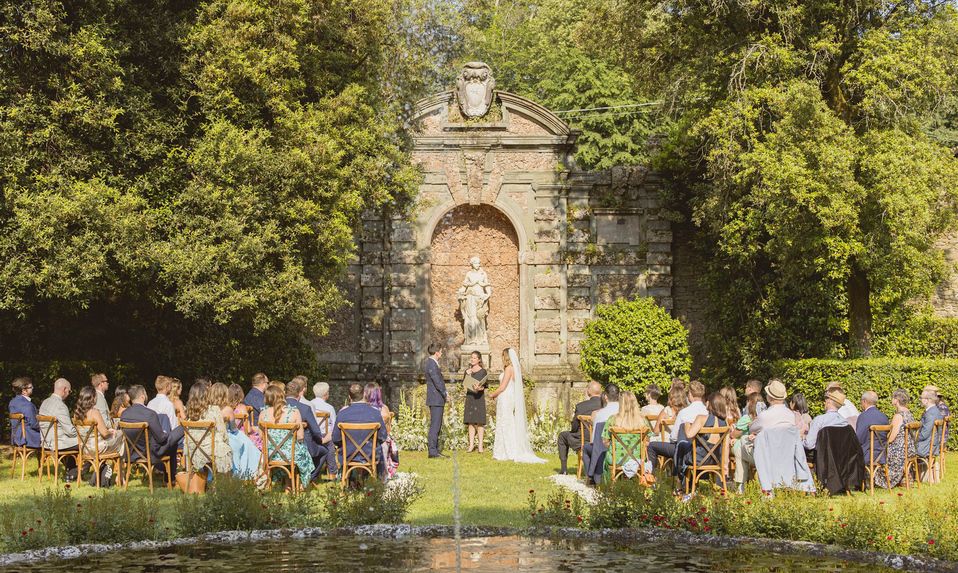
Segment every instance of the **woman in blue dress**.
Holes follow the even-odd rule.
[[[211,405],[218,409],[218,418],[224,421],[222,428],[232,454],[231,459],[231,471],[233,475],[241,479],[252,479],[256,474],[260,466],[261,452],[250,438],[238,428],[233,418],[233,409],[230,405],[228,387],[221,383],[214,383],[211,388],[208,395]],[[220,431],[219,423],[216,431]]]
[[[271,384],[267,389],[264,396],[265,408],[260,417],[261,422],[284,424],[296,424],[298,428],[295,434],[296,445],[294,461],[304,489],[309,485],[310,477],[314,470],[314,463],[304,442],[304,431],[302,427],[302,419],[297,408],[288,407],[284,389],[278,385]],[[275,450],[271,451],[270,461],[283,461],[290,458],[293,447],[292,440],[284,440],[287,431],[270,429],[267,438],[272,444],[281,445],[281,452]]]

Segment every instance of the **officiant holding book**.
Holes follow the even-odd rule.
[[[488,380],[487,373],[482,364],[481,354],[477,351],[473,351],[470,355],[469,364],[463,380],[463,385],[465,390],[464,407],[464,421],[468,429],[468,453],[476,449],[476,438],[478,434],[478,452],[482,453],[484,449],[484,429],[487,417],[485,399],[485,391]]]

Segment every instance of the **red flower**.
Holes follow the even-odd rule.
[[[529,492],[529,494],[534,494],[535,490],[534,489],[530,489]]]
[[[745,504],[746,503],[748,505],[752,504],[751,503],[751,500],[746,500]]]
[[[70,484],[65,484],[65,488],[66,490],[70,490],[71,487]]]
[[[22,531],[22,536],[25,536],[29,533],[25,530]]]
[[[835,509],[832,507],[830,507],[829,510],[831,512]]]
[[[848,525],[844,523],[843,523],[839,525],[843,528],[844,528]]]
[[[889,535],[885,538],[888,540],[892,540],[893,538],[893,536],[891,535]]]
[[[708,523],[710,519],[708,517],[704,517],[703,519],[703,523]]]
[[[366,497],[371,497],[373,494],[373,492],[371,491],[367,491],[366,493]]]
[[[928,542],[929,545],[933,545],[935,544],[935,540],[933,539],[929,539]]]
[[[885,503],[885,501],[881,501],[880,500],[879,505],[884,505]]]
[[[898,497],[902,497],[903,495],[904,494],[900,492],[896,495],[898,495]]]
[[[34,528],[30,527],[27,531],[31,533],[34,532]]]
[[[580,515],[581,516],[577,516],[577,520],[580,524],[583,520],[583,517]]]
[[[331,500],[330,503],[332,506],[336,506],[337,505],[337,501],[335,500]]]
[[[711,527],[707,526],[703,528],[705,532],[709,532],[711,531]]]

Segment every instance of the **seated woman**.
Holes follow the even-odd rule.
[[[229,442],[229,447],[232,453],[231,467],[234,476],[243,479],[251,479],[256,475],[262,454],[250,438],[235,426],[233,418],[234,407],[230,404],[229,389],[225,384],[215,382],[208,393],[208,400],[211,405],[220,408],[219,419],[225,421],[223,437]]]
[[[809,430],[812,419],[811,419],[806,399],[802,393],[796,392],[789,397],[787,404],[789,409],[795,412],[796,420],[796,425],[799,429],[800,436],[805,437]]]
[[[752,422],[758,415],[758,404],[760,400],[760,394],[754,393],[748,395],[744,414],[737,419],[730,431],[730,436],[734,441],[732,447],[732,453],[735,461],[734,482],[739,493],[744,492],[744,484],[750,479],[752,467],[744,458],[745,449],[747,445],[745,441]]]
[[[285,392],[285,385],[281,386],[272,382],[267,388],[264,394],[264,401],[265,407],[260,416],[260,422],[283,424],[294,424],[298,427],[295,433],[296,444],[294,461],[300,476],[303,489],[309,485],[311,476],[315,468],[314,463],[304,442],[304,430],[302,426],[302,419],[297,408],[289,407],[286,401]],[[277,461],[281,462],[290,457],[292,449],[292,442],[284,439],[286,431],[270,429],[269,436],[263,439],[271,439],[274,444],[282,445],[282,451],[270,451],[270,462]]]
[[[132,403],[128,393],[127,392],[126,387],[120,386],[115,391],[113,402],[111,403],[110,415],[114,422],[113,427],[117,427],[119,421],[123,413]]]
[[[208,401],[209,385],[202,381],[197,381],[191,386],[185,410],[185,421],[191,422],[202,421],[213,421],[216,444],[213,454],[214,460],[210,460],[210,453],[213,449],[213,437],[200,430],[184,429],[185,434],[188,433],[192,436],[184,436],[183,449],[184,463],[177,469],[181,470],[176,477],[177,483],[185,493],[204,493],[207,481],[213,479],[208,469],[212,466],[213,470],[219,473],[225,473],[231,470],[231,453],[228,442],[224,444],[229,456],[224,464],[222,460],[223,439],[220,434],[226,427],[220,428],[210,411],[210,405]],[[190,465],[194,470],[193,474],[187,476],[186,469]],[[215,413],[219,416],[219,409],[214,407]]]
[[[236,430],[247,434],[257,449],[262,451],[262,438],[258,427],[251,422],[252,409],[244,403],[245,393],[240,385],[233,383],[228,387],[228,403],[232,411],[233,426]]]
[[[91,386],[84,386],[80,389],[73,416],[74,420],[95,424],[95,430],[100,438],[97,443],[99,454],[106,454],[122,453],[123,447],[122,435],[113,428],[108,427],[101,413],[95,407],[97,397],[95,389]],[[104,464],[100,469],[100,486],[109,488],[113,483],[113,467],[109,464]],[[91,456],[95,453],[92,449],[94,445],[94,439],[92,435],[85,445],[83,454]],[[96,476],[94,473],[89,482],[91,486],[96,486]]]
[[[168,398],[173,405],[178,419],[185,419],[185,407],[181,397],[182,393],[182,382],[177,378],[173,378]]]
[[[227,387],[221,383],[214,383],[209,387],[206,397],[206,409],[200,420],[215,422],[215,472],[220,473],[230,473],[234,468],[233,452],[226,425],[227,419],[223,411],[227,401],[228,393]]]
[[[391,436],[387,432],[387,437],[381,445],[382,453],[382,458],[385,463],[385,470],[386,480],[394,477],[398,470],[398,448]],[[378,384],[372,383],[366,385],[364,393],[364,400],[371,406],[379,410],[384,422],[391,413],[388,407],[383,402],[381,389]]]
[[[670,390],[668,400],[668,404],[661,412],[653,429],[655,434],[651,441],[659,441],[659,437],[663,431],[671,433],[672,427],[665,423],[668,420],[673,420],[678,412],[688,406],[688,396],[683,385],[679,385]]]
[[[909,393],[902,389],[896,389],[892,395],[892,403],[895,409],[895,413],[891,421],[891,429],[887,434],[888,448],[888,468],[889,480],[886,481],[883,471],[875,471],[874,481],[876,486],[889,488],[897,486],[904,476],[904,467],[907,456],[917,456],[915,444],[912,440],[908,445],[909,451],[905,453],[904,444],[906,431],[905,426],[910,423],[914,422],[914,418],[908,406],[910,399]]]
[[[642,412],[634,393],[627,391],[620,393],[619,402],[619,412],[608,419],[603,427],[602,436],[603,443],[610,449],[605,458],[603,476],[603,480],[607,482],[612,481],[612,430],[623,431],[629,431],[650,430],[649,424]],[[643,475],[647,468],[639,467],[634,458],[639,458],[642,454],[642,434],[619,434],[616,439],[614,459],[616,466],[623,469],[626,477],[630,478],[636,475]],[[629,454],[630,447],[633,453]]]
[[[685,436],[690,444],[689,448],[681,458],[682,462],[676,470],[681,479],[683,490],[685,486],[686,469],[692,465],[693,450],[694,448],[697,466],[710,465],[723,465],[723,460],[718,458],[721,448],[716,448],[710,453],[713,445],[719,443],[723,437],[716,434],[709,435],[706,441],[708,445],[701,443],[696,437],[702,429],[709,428],[727,427],[726,417],[728,410],[727,402],[722,394],[715,392],[708,397],[706,403],[708,414],[699,416],[685,428]]]

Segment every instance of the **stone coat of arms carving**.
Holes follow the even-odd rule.
[[[491,69],[488,65],[482,62],[470,62],[465,64],[457,80],[457,99],[462,114],[467,118],[478,118],[484,116],[489,110],[493,98],[495,83]]]

